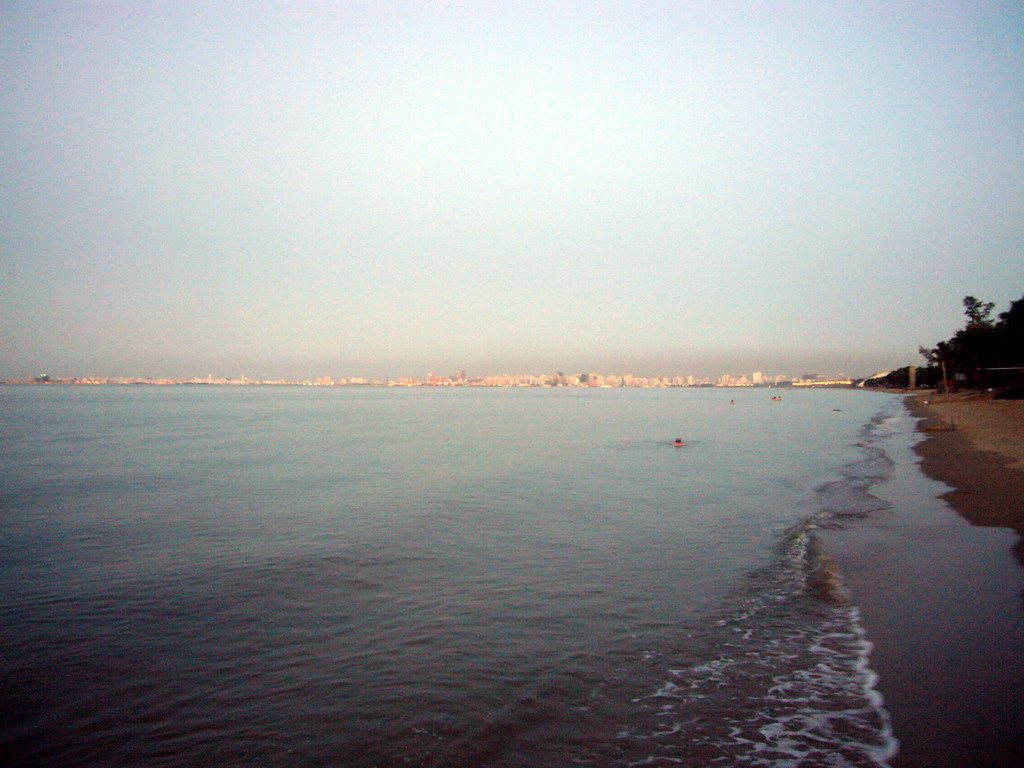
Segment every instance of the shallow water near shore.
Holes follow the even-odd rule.
[[[9,764],[347,766],[886,765],[896,745],[871,663],[871,639],[820,534],[885,514],[890,505],[871,491],[893,473],[886,447],[903,407],[898,397],[845,390],[796,391],[728,390],[12,387],[0,389],[0,479],[5,490],[0,531],[0,673],[5,681],[3,750]]]

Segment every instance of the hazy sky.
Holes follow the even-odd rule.
[[[522,2],[99,2],[8,2],[0,7],[0,378],[34,374],[319,376],[576,371],[682,374],[842,372],[862,374],[919,361],[916,348],[947,338],[962,325],[962,297],[970,293],[1003,309],[1024,294],[1024,16],[1019,2]]]

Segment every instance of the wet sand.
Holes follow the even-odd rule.
[[[1024,403],[922,395],[907,397],[906,405],[926,435],[919,443],[893,448],[893,477],[872,491],[892,505],[887,512],[873,514],[856,525],[825,533],[874,647],[870,660],[901,746],[892,768],[935,768],[967,766],[1018,766],[1024,750],[1024,567]]]
[[[926,419],[921,426],[928,434],[928,439],[917,446],[917,452],[922,458],[922,468],[925,473],[954,487],[942,497],[974,525],[1008,527],[1022,536],[1014,550],[1018,559],[1024,566],[1024,400],[994,400],[987,396],[967,395],[924,395],[908,398],[908,406],[913,414]]]
[[[1016,560],[1024,566],[1024,400],[994,400],[990,396],[959,395],[909,397],[907,404],[912,414],[925,419],[918,425],[928,436],[914,447],[926,475],[952,488],[940,496],[973,526],[1015,533],[1007,537]],[[952,712],[970,712],[974,716],[946,725],[947,736],[965,749],[966,765],[1019,766],[1024,749],[1021,727],[1024,722],[1024,635],[1021,628],[1021,616],[1024,612],[1020,583],[1024,578],[1019,573],[1015,589],[1014,574],[996,573],[998,562],[980,569],[975,587],[983,592],[974,599],[991,605],[978,619],[989,622],[980,633],[984,638],[977,646],[961,645],[956,634],[950,635],[951,667],[946,674],[947,696],[970,699]],[[918,766],[926,763],[914,760],[916,740],[905,740],[904,762],[897,760],[894,765]],[[991,552],[979,552],[982,565],[986,554],[997,559],[1001,546]],[[999,585],[1000,576],[1009,576],[1010,585]],[[955,538],[948,544],[955,548],[960,542]],[[925,736],[930,747],[933,740]]]

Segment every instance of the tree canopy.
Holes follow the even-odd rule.
[[[966,324],[949,339],[938,342],[934,348],[920,348],[920,352],[930,364],[940,369],[944,379],[969,387],[979,388],[1002,383],[1019,383],[1024,373],[1020,370],[1024,365],[1024,297],[1011,303],[1007,311],[999,314],[997,320],[990,317],[995,304],[983,302],[971,295],[963,299]]]

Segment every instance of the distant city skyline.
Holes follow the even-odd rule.
[[[206,360],[175,360],[143,353],[112,365],[84,362],[78,364],[22,366],[0,380],[26,379],[43,373],[63,377],[103,377],[172,378],[183,379],[214,375],[218,377],[245,377],[255,379],[285,379],[299,381],[326,375],[338,378],[354,377],[376,379],[418,378],[431,373],[446,375],[456,371],[466,371],[475,376],[552,374],[561,371],[567,373],[603,373],[607,375],[664,376],[692,376],[713,380],[723,376],[751,375],[756,370],[794,377],[807,372],[863,378],[904,365],[925,365],[925,360],[915,352],[902,357],[872,356],[844,358],[840,355],[797,355],[771,360],[749,354],[754,363],[743,365],[747,355],[694,356],[683,358],[676,364],[655,358],[644,360],[637,357],[623,364],[597,356],[594,364],[571,365],[563,361],[543,361],[539,367],[528,362],[527,356],[521,364],[455,362],[448,364],[431,361],[394,361],[391,366],[370,358],[362,362],[327,364],[316,362],[262,362],[256,357],[247,360],[231,354],[211,356]]]
[[[588,373],[566,374],[508,374],[477,376],[439,376],[386,378],[348,377],[337,378],[325,376],[296,379],[255,379],[248,377],[216,377],[209,373],[206,377],[177,378],[129,377],[53,377],[47,374],[40,374],[25,380],[0,380],[1,385],[50,386],[129,386],[133,385],[172,386],[204,385],[233,387],[268,386],[342,387],[353,386],[396,387],[467,387],[500,388],[504,387],[575,388],[746,388],[828,386],[849,386],[864,382],[863,378],[827,377],[811,374],[795,377],[783,375],[766,376],[755,371],[753,376],[725,374],[716,379],[692,376],[643,376]]]
[[[406,0],[241,4],[219,0],[167,4],[42,2],[0,7],[0,380],[37,374],[189,377],[209,371],[271,379],[311,376],[417,377],[428,371],[631,371],[638,375],[717,375],[758,369],[863,376],[921,361],[916,349],[949,337],[962,323],[961,299],[969,293],[1003,310],[1024,292],[1024,13],[1015,2],[735,2],[425,3]]]
[[[881,371],[872,376],[825,375],[815,372],[804,372],[798,375],[759,371],[725,374],[714,377],[689,374],[638,375],[626,372],[568,371],[471,374],[463,370],[446,374],[429,372],[422,376],[377,377],[367,376],[308,376],[293,378],[263,378],[240,374],[236,376],[214,375],[179,377],[127,376],[58,376],[42,372],[24,379],[0,379],[1,384],[65,384],[98,385],[148,384],[163,385],[200,384],[215,385],[302,385],[315,386],[382,385],[397,386],[536,386],[652,387],[757,387],[819,382],[833,384],[862,380],[886,373]]]

